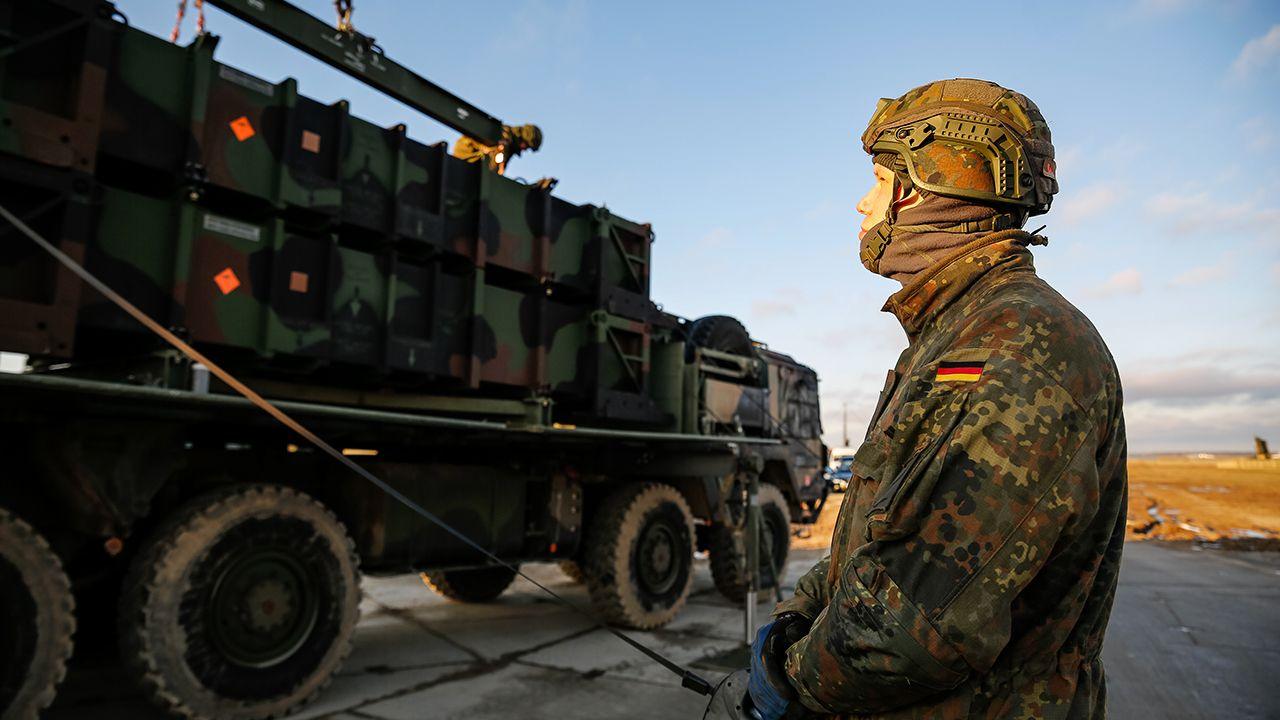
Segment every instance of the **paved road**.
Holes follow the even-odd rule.
[[[1280,718],[1280,689],[1275,678],[1280,661],[1280,553],[1230,552],[1197,549],[1187,545],[1131,543],[1125,547],[1120,587],[1103,651],[1108,679],[1110,716],[1116,718],[1177,718],[1181,720],[1248,719]]]
[[[345,668],[319,700],[294,717],[345,720],[404,720],[465,718],[471,720],[627,718],[665,720],[700,717],[704,700],[681,688],[669,674],[623,644],[541,597],[534,587],[521,580],[494,605],[470,606],[445,602],[425,589],[415,576],[366,579],[364,611],[354,651]],[[1231,553],[1134,543],[1126,549],[1121,588],[1105,652],[1109,679],[1111,718],[1280,718],[1280,694],[1272,677],[1280,655],[1280,553]],[[715,593],[705,564],[701,563],[688,609],[672,624],[659,632],[635,634],[679,662],[713,666],[709,658],[732,651],[740,643],[743,616]],[[157,717],[110,668],[99,666],[74,671],[51,716],[57,720],[76,718],[148,720]],[[550,566],[533,566],[535,577],[576,600],[585,601],[585,593]],[[792,581],[817,558],[818,552],[796,552],[787,572]]]

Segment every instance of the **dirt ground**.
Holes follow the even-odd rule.
[[[1169,458],[1129,461],[1130,502],[1127,523],[1129,540],[1259,541],[1264,543],[1280,541],[1280,464],[1266,465],[1261,464],[1233,466],[1231,462]]]
[[[817,522],[811,526],[795,525],[791,547],[801,549],[825,550],[829,548],[836,521],[842,501],[845,495],[832,493],[823,507]]]
[[[1240,464],[1213,459],[1155,458],[1130,460],[1129,465],[1130,500],[1127,521],[1127,540],[1158,540],[1223,542],[1261,549],[1274,549],[1280,542],[1280,465]],[[832,494],[814,526],[798,530],[792,547],[807,549],[825,549],[828,545],[844,494]]]

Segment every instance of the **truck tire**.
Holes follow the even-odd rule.
[[[587,531],[587,547],[584,559],[587,585],[595,610],[606,622],[634,629],[652,629],[666,624],[678,614],[688,597],[693,581],[694,521],[687,502],[675,488],[660,483],[627,484],[613,491],[594,513]]]
[[[426,585],[439,594],[452,600],[471,603],[482,603],[492,601],[501,595],[514,580],[516,573],[506,567],[497,566],[473,569],[430,571],[421,573],[421,578]]]
[[[120,605],[119,632],[123,660],[151,700],[169,713],[186,718],[250,719],[280,716],[315,697],[327,685],[350,651],[361,598],[357,555],[344,526],[325,506],[304,493],[286,487],[256,484],[223,488],[196,498],[172,512],[139,551],[126,577]]]
[[[43,538],[27,523],[0,508],[0,614],[5,628],[0,633],[0,717],[4,720],[35,720],[41,711],[53,702],[58,684],[65,678],[67,661],[72,651],[72,637],[75,631],[74,602],[69,582],[58,557]]]
[[[686,361],[692,362],[695,348],[705,348],[750,357],[755,357],[755,351],[749,333],[739,320],[730,316],[718,315],[710,315],[697,319],[690,324],[687,334]]]
[[[711,526],[709,551],[713,581],[721,594],[732,602],[740,603],[745,600],[747,589],[745,573],[746,563],[745,522],[740,528],[719,524]],[[790,544],[790,514],[786,499],[778,486],[762,483],[759,487],[759,498],[763,528],[758,576],[760,590],[772,590],[777,582],[764,550],[765,542],[772,548],[774,563],[780,574],[785,575],[786,562]]]
[[[570,580],[577,584],[585,583],[585,573],[579,562],[572,560],[563,560],[558,563],[559,568]]]

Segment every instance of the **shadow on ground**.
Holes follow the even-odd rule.
[[[680,687],[678,679],[628,646],[542,596],[533,586],[521,579],[493,605],[464,605],[445,601],[426,589],[414,575],[365,579],[365,599],[354,650],[345,667],[319,699],[291,717],[380,720],[543,718],[549,720],[616,718],[667,720],[700,717],[706,700]],[[1273,692],[1271,674],[1280,654],[1274,643],[1280,632],[1280,553],[1235,553],[1136,542],[1127,546],[1120,589],[1104,653],[1112,718],[1280,718],[1280,696]],[[693,594],[685,611],[666,629],[633,635],[681,664],[696,665],[702,674],[717,680],[742,646],[743,612],[716,594],[705,562],[699,564]],[[147,720],[164,717],[145,704],[109,658],[76,661],[63,691],[48,717],[55,719]],[[549,564],[528,566],[533,577],[583,604],[587,593]],[[822,554],[820,550],[796,550],[787,572],[791,583]]]

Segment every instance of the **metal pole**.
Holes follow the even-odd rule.
[[[843,446],[848,447],[850,443],[848,432],[847,417],[847,402],[842,403],[842,414],[843,436]]]
[[[761,522],[758,491],[759,479],[757,472],[748,472],[748,497],[745,535],[746,545],[746,560],[745,575],[747,588],[746,595],[745,624],[744,632],[747,645],[752,642],[756,626],[757,594],[759,582],[758,576],[760,528]]]

